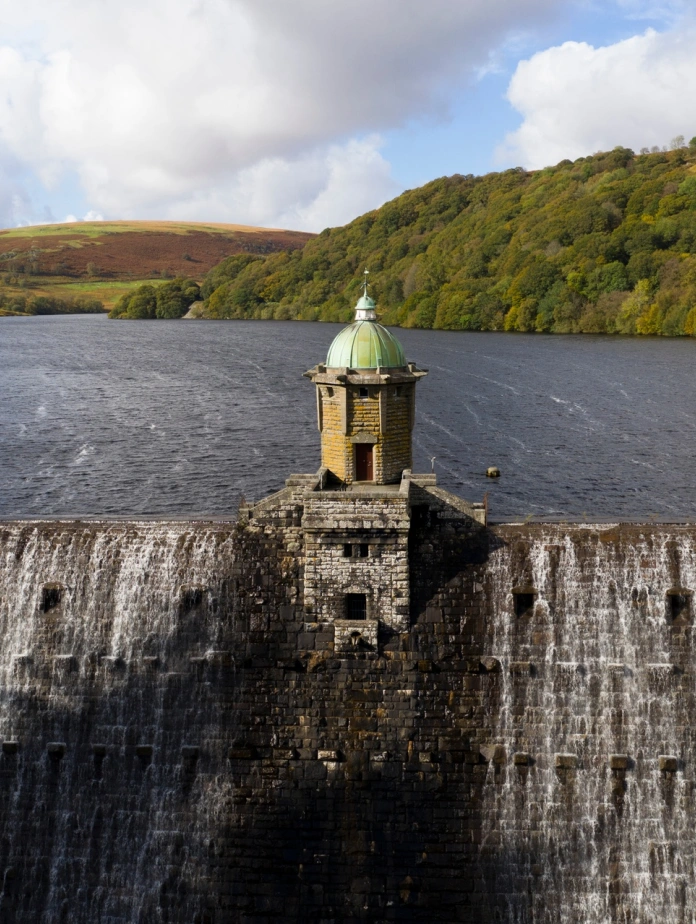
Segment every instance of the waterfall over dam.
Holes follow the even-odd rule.
[[[401,528],[400,496],[375,501],[358,525],[344,498],[325,493],[321,504],[341,505],[339,530],[357,533],[370,556],[344,559],[346,544],[332,546],[301,484],[240,513],[239,522],[11,522],[0,524],[0,920],[9,924],[168,922],[364,921],[497,922],[504,924],[692,924],[696,919],[694,788],[696,765],[691,718],[695,707],[692,592],[696,587],[696,526],[518,524],[487,526],[445,492],[428,485],[411,487],[407,550],[411,584],[408,620],[371,631],[371,610],[357,622],[312,613],[304,597],[309,581],[342,581],[351,594],[358,572],[389,553],[377,540]],[[331,571],[318,575],[319,550],[336,549]],[[400,583],[378,590],[402,601]]]

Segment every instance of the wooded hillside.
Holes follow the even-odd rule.
[[[621,148],[534,172],[517,169],[480,177],[454,175],[408,192],[341,228],[326,230],[299,250],[268,255],[242,254],[228,258],[209,273],[202,288],[206,316],[218,318],[292,318],[349,321],[366,266],[371,271],[372,294],[385,323],[428,328],[681,335],[696,333],[696,152],[689,148],[641,155]]]

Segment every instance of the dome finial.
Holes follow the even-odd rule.
[[[356,306],[356,320],[361,321],[376,321],[377,317],[375,311],[376,305],[374,301],[368,294],[368,280],[369,270],[366,268],[364,272],[364,291]]]

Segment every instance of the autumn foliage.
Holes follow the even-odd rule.
[[[517,169],[480,177],[457,175],[436,180],[404,195],[340,228],[326,230],[299,250],[266,256],[246,254],[229,258],[210,272],[202,288],[206,316],[220,318],[265,318],[348,321],[357,298],[365,266],[370,269],[373,294],[384,322],[409,327],[537,332],[696,335],[696,153],[689,148],[638,155],[623,147],[532,173]]]

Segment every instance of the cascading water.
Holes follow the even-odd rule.
[[[232,784],[219,771],[234,733],[224,715],[234,696],[234,664],[228,637],[233,627],[234,562],[232,525],[142,523],[84,524],[54,522],[43,524],[11,524],[0,527],[0,736],[1,818],[0,841],[0,921],[48,922],[205,921],[210,889],[210,860],[222,813],[231,818]]]
[[[489,692],[490,757],[497,745],[498,760],[490,759],[483,804],[481,862],[495,920],[509,924],[692,924],[696,919],[696,827],[693,820],[696,756],[692,723],[696,702],[691,591],[696,591],[696,549],[693,532],[677,527],[500,527],[502,542],[486,564],[489,623],[485,654],[500,661],[500,672]],[[520,606],[514,591],[532,598],[530,607]]]
[[[507,525],[472,535],[465,520],[461,548],[445,516],[412,535],[411,580],[426,587],[409,631],[380,639],[381,651],[337,652],[331,633],[304,621],[301,519],[294,499],[282,496],[236,526],[223,523],[9,523],[0,528],[0,922],[235,924],[246,920],[404,922],[498,921],[502,924],[691,924],[696,921],[696,828],[693,824],[695,761],[692,721],[696,699],[693,650],[696,532],[693,527]]]

